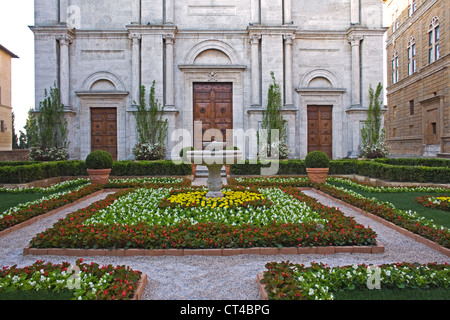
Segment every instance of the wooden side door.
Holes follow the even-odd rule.
[[[333,147],[332,142],[332,106],[308,106],[307,110],[308,114],[308,153],[314,151],[321,151],[327,154],[330,159],[332,159],[332,151]]]
[[[91,108],[91,151],[101,150],[108,151],[112,156],[114,160],[117,160],[118,149],[117,142],[117,108]]]
[[[194,83],[194,125],[197,121],[202,123],[202,142],[209,142],[213,140],[227,142],[227,130],[233,129],[232,83],[218,83],[214,84],[208,83]],[[212,131],[210,135],[205,136],[209,129],[217,130],[216,132]],[[222,139],[219,138],[221,134]]]

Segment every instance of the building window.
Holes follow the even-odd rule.
[[[409,102],[410,106],[410,115],[414,115],[415,111],[414,100],[412,100]]]
[[[435,136],[437,133],[437,124],[438,123],[435,122],[431,123],[432,128],[432,132]]]
[[[398,11],[400,10],[396,9],[394,15],[393,13],[392,18],[393,31],[394,33],[397,29],[398,31],[399,25],[399,18]]]
[[[392,64],[392,83],[394,84],[398,82],[399,76],[399,60],[398,53],[396,50],[393,55]]]
[[[409,0],[408,13],[409,17],[412,16],[417,9],[417,0]]]
[[[415,38],[412,36],[409,41],[407,46],[408,56],[408,75],[411,75],[417,71],[416,49],[416,47]]]
[[[440,36],[439,19],[436,17],[434,17],[431,22],[429,28],[428,32],[429,38],[429,63],[433,63],[434,62],[440,58]]]

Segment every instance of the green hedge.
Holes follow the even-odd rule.
[[[330,160],[330,174],[354,174],[389,181],[399,182],[444,183],[450,183],[450,167],[446,166],[433,167],[429,166],[411,165],[394,165],[385,163],[381,160],[377,161],[337,160]],[[305,162],[301,160],[287,160],[278,162],[280,165],[278,175],[306,175],[306,169]],[[262,166],[267,166],[260,163],[253,164],[247,161],[244,163],[231,166],[231,173],[235,175],[260,175]],[[408,163],[406,158],[402,160],[397,163]],[[414,160],[409,163],[421,163],[418,161]],[[435,164],[440,164],[440,161],[436,161]],[[388,163],[390,159],[386,159]],[[401,159],[391,159],[394,160],[399,160]]]
[[[446,159],[436,158],[390,158],[386,159],[376,159],[375,161],[380,163],[392,165],[411,166],[416,166],[437,167],[445,167],[449,168],[450,166],[450,160]]]
[[[60,162],[55,162],[35,163],[27,165],[7,166],[0,166],[0,184],[12,184],[25,183],[61,176],[68,176],[72,177],[83,176],[87,176],[85,161],[62,161]],[[192,166],[188,164],[177,165],[170,161],[141,161],[137,162],[131,161],[119,161],[113,163],[113,167],[111,173],[112,176],[159,176],[163,175],[172,176],[181,176],[190,175],[192,171]]]
[[[34,161],[0,161],[0,167],[5,166],[20,166],[34,164],[38,163],[40,162]]]
[[[111,173],[112,176],[184,176],[192,174],[192,166],[189,164],[183,164],[177,165],[171,161],[161,160],[159,161],[122,161],[114,162],[113,167]]]
[[[341,160],[330,160],[330,174],[355,174],[388,181],[401,182],[411,182],[450,183],[450,160],[440,159],[379,159],[375,161]],[[11,166],[0,165],[0,184],[18,184],[60,176],[68,176],[72,177],[87,176],[85,161],[62,161],[42,163],[30,162],[23,166],[13,162]],[[111,176],[185,176],[191,174],[192,168],[190,164],[177,165],[171,161],[114,161]],[[281,160],[279,164],[278,175],[306,175],[305,160]],[[242,163],[231,166],[231,174],[236,175],[260,175],[262,167],[270,165],[259,162],[255,164],[247,161]]]

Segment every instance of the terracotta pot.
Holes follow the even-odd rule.
[[[108,181],[111,170],[112,169],[87,169],[87,172],[91,181],[91,183],[95,185],[98,184],[106,184]]]
[[[225,166],[226,174],[227,177],[231,175],[231,169],[229,165],[227,165]]]
[[[192,164],[192,175],[195,177],[196,176],[197,164]]]
[[[330,168],[307,168],[306,170],[308,174],[309,179],[311,183],[325,183],[328,175],[329,169]]]

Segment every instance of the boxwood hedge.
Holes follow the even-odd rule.
[[[330,174],[353,174],[395,182],[450,183],[450,160],[442,159],[409,159],[378,159],[374,161],[344,160],[330,160]],[[23,162],[19,163],[13,162],[9,166],[6,162],[0,163],[0,184],[18,184],[60,176],[87,176],[85,161],[61,161],[59,162]],[[192,174],[192,166],[188,164],[177,165],[171,161],[160,160],[162,161],[115,161],[110,176],[184,176]],[[270,163],[244,161],[231,167],[231,174],[236,175],[261,175],[261,167],[269,167]],[[278,162],[279,166],[278,175],[306,175],[306,166],[304,160],[282,160]]]
[[[0,184],[17,184],[46,179],[54,177],[63,176],[73,177],[80,176],[87,176],[85,161],[62,161],[58,162],[49,162],[33,163],[25,165],[0,166]],[[118,161],[113,163],[111,176],[160,176],[164,175],[171,176],[183,176],[191,174],[192,170],[192,166],[188,164],[175,165],[172,161]]]
[[[353,160],[330,160],[330,174],[354,174],[389,181],[399,182],[444,183],[450,183],[450,160],[436,159],[428,159],[438,161],[424,161],[424,163],[429,165],[433,164],[433,166],[428,166],[420,165],[421,162],[417,160],[399,159],[386,159],[386,161],[381,160],[375,161]],[[306,175],[306,166],[304,161],[300,160],[287,160],[285,161],[279,161],[279,175]],[[232,166],[231,171],[233,175],[260,175],[262,167],[267,167],[270,165],[259,162],[257,163],[247,161],[244,163],[240,163]]]

